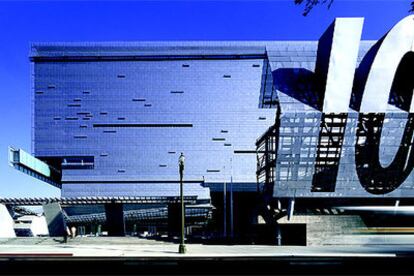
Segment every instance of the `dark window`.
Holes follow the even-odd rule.
[[[100,115],[107,115],[109,113],[105,112],[100,112]]]
[[[210,173],[216,172],[220,172],[220,170],[214,169],[207,169],[207,172],[212,172]]]
[[[62,158],[62,169],[93,169],[94,167],[94,157],[92,156],[68,156]]]
[[[87,128],[87,125],[80,125],[80,128]]]
[[[228,130],[221,130],[221,133],[228,133]]]
[[[83,91],[83,94],[90,94],[90,91]]]
[[[55,89],[56,87],[56,85],[50,84],[49,86],[48,84],[48,89]]]
[[[80,118],[74,117],[66,117],[65,120],[77,120]]]
[[[168,154],[175,154],[177,152],[173,151],[169,151]]]
[[[257,119],[262,120],[266,120],[266,117],[260,117]]]
[[[153,105],[151,104],[144,104],[145,107],[151,107]]]
[[[212,141],[225,141],[225,138],[212,138]]]
[[[252,67],[260,67],[260,65],[258,64],[253,64]]]
[[[116,119],[121,120],[125,120],[125,117],[119,117]]]
[[[185,64],[183,64],[182,67],[187,68],[191,65]]]
[[[231,146],[233,144],[225,143],[224,146]]]
[[[121,128],[134,127],[138,127],[149,128],[154,127],[154,128],[173,127],[193,127],[193,125],[191,124],[138,124],[130,123],[132,124],[124,123],[112,123],[108,124],[94,124],[93,126],[94,128],[109,127],[117,127]]]
[[[237,154],[255,154],[258,152],[255,150],[235,150],[234,153]]]
[[[103,157],[108,156],[108,153],[101,153],[100,156]]]
[[[159,167],[166,167],[168,166],[164,164],[160,164]]]
[[[132,101],[139,102],[143,102],[146,100],[143,98],[133,98]]]
[[[125,75],[120,74],[116,77],[121,78],[125,78]]]
[[[182,94],[185,92],[183,91],[172,91],[169,93],[174,94]]]
[[[41,91],[37,91],[34,93],[39,94],[43,94],[45,92]]]
[[[53,120],[61,120],[61,117],[54,117]]]
[[[77,139],[85,139],[88,137],[85,135],[75,135],[74,138]]]
[[[115,133],[118,131],[114,130],[104,130],[103,133]]]
[[[118,173],[125,173],[125,170],[123,169],[118,169]]]
[[[81,105],[79,104],[69,104],[66,106],[71,107],[81,107]]]
[[[223,75],[223,78],[231,78],[231,75]]]

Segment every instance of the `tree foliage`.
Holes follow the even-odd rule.
[[[303,11],[303,15],[306,16],[310,13],[310,12],[316,5],[323,4],[327,5],[328,9],[330,8],[334,1],[335,0],[294,0],[294,2],[296,5],[300,5],[304,4],[305,6]],[[412,1],[410,5],[411,5],[409,12],[414,12],[414,1]]]

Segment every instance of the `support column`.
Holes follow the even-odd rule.
[[[0,237],[3,238],[11,238],[16,237],[14,229],[14,222],[8,210],[5,205],[0,204]]]
[[[170,237],[174,237],[174,236],[178,237],[180,232],[181,226],[181,208],[180,203],[171,203],[169,204],[168,205],[168,236]]]
[[[119,203],[107,203],[109,204],[105,204],[106,222],[106,224],[108,232],[108,236],[125,236],[125,223],[123,211],[123,204]]]
[[[49,203],[42,206],[46,220],[50,237],[64,237],[66,241],[67,235],[67,230],[66,232],[67,226],[64,217],[62,209],[59,203]]]

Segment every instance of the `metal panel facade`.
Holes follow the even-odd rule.
[[[256,185],[256,167],[255,140],[274,122],[275,110],[259,107],[265,50],[265,43],[183,43],[143,43],[130,44],[69,44],[33,45],[31,58],[34,62],[34,156],[62,158],[62,196],[155,196],[178,195],[178,156],[182,152],[186,155],[185,178],[184,195],[196,195],[202,199],[209,199],[209,189],[200,183],[222,183],[229,180],[232,174],[234,183]]]

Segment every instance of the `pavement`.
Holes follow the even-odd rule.
[[[217,245],[187,244],[187,254],[178,254],[178,244],[169,242],[132,237],[77,237],[73,239],[68,239],[67,243],[63,243],[63,239],[59,238],[41,237],[32,237],[32,238],[20,237],[14,238],[0,239],[0,256],[14,256],[31,254],[32,255],[61,254],[70,255],[76,257],[161,257],[186,258],[191,257],[195,258],[212,257],[396,257],[397,255],[414,253],[414,246],[371,246],[354,246],[282,246],[260,245]]]
[[[414,245],[362,245],[340,246],[282,246],[260,245],[219,245],[187,244],[187,254],[178,254],[178,244],[169,242],[132,237],[77,237],[73,239],[68,239],[68,243],[63,243],[63,239],[46,237],[26,238],[16,238],[0,239],[0,270],[14,274],[33,272],[44,275],[65,267],[65,271],[69,273],[76,271],[81,267],[83,272],[88,273],[107,274],[113,272],[120,274],[132,274],[139,271],[145,274],[183,274],[204,272],[208,274],[225,273],[229,272],[245,274],[251,272],[255,274],[266,274],[277,271],[284,274],[299,273],[331,274],[356,273],[360,274],[373,272],[380,274],[392,271],[400,274],[411,273],[414,269]]]

